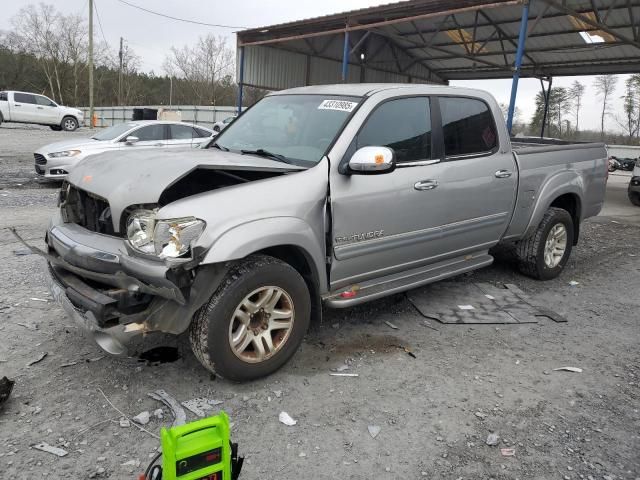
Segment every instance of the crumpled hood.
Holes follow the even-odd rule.
[[[46,154],[56,152],[75,149],[76,150],[91,149],[102,146],[107,142],[99,141],[88,138],[82,139],[75,138],[73,139],[65,140],[48,144],[36,150],[36,153]]]
[[[132,205],[157,203],[164,190],[193,170],[199,168],[207,168],[227,170],[278,171],[305,170],[301,167],[251,155],[245,155],[213,149],[198,149],[189,148],[163,151],[155,150],[144,150],[128,152],[117,151],[98,154],[85,159],[79,163],[67,177],[67,181],[79,188],[108,200],[115,224],[125,209]]]

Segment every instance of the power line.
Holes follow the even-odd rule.
[[[249,27],[241,26],[233,26],[218,24],[213,24],[180,18],[150,10],[145,8],[128,2],[124,0],[118,0],[119,2],[129,6],[146,12],[154,15],[170,19],[187,23],[202,25],[206,26],[215,27],[235,29],[245,29]]]
[[[96,14],[98,22],[98,23],[102,37],[106,45],[107,44],[108,46],[108,43],[106,39],[104,34],[100,16],[98,11],[97,2],[98,1],[94,0],[94,7]]]

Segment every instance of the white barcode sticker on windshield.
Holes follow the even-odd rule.
[[[325,100],[319,105],[318,109],[335,110],[349,112],[353,111],[357,104],[356,102],[353,102],[341,100]]]

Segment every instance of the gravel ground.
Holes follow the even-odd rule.
[[[151,337],[137,347],[140,351],[156,345],[176,347],[181,358],[169,363],[152,363],[135,357],[120,359],[105,356],[66,317],[45,291],[45,263],[35,255],[19,256],[20,247],[4,227],[14,226],[38,245],[55,206],[55,187],[33,182],[31,152],[41,144],[65,138],[70,134],[35,128],[1,126],[0,132],[3,172],[0,189],[0,253],[4,287],[0,293],[0,373],[16,380],[13,395],[0,411],[0,478],[133,478],[142,471],[160,443],[148,433],[118,424],[121,416],[109,403],[129,416],[163,407],[146,393],[162,388],[181,401],[201,396],[220,401],[234,423],[233,437],[247,458],[241,479],[336,479],[640,479],[640,349],[639,209],[626,202],[624,176],[611,177],[604,215],[584,223],[581,241],[561,278],[540,283],[518,275],[506,261],[458,278],[454,282],[512,283],[567,318],[569,322],[510,325],[444,325],[422,318],[402,294],[348,310],[326,311],[323,324],[313,326],[297,356],[279,372],[264,380],[239,385],[209,376],[192,355],[184,338]],[[64,448],[70,453],[62,458],[30,448],[39,441]],[[154,419],[144,428],[154,434],[172,421],[166,407],[164,420]],[[343,364],[360,377],[331,377],[327,373]],[[277,421],[280,411],[287,411],[298,423],[290,428]],[[562,366],[581,367],[582,374],[552,370]],[[498,446],[484,443],[490,433],[498,433]],[[502,456],[500,448],[514,448],[515,456]],[[376,439],[368,431],[368,425],[381,427]],[[46,358],[28,367],[45,352]]]

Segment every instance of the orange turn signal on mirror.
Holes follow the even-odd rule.
[[[381,154],[379,154],[375,156],[375,162],[376,164],[380,164],[384,163],[384,156]]]

